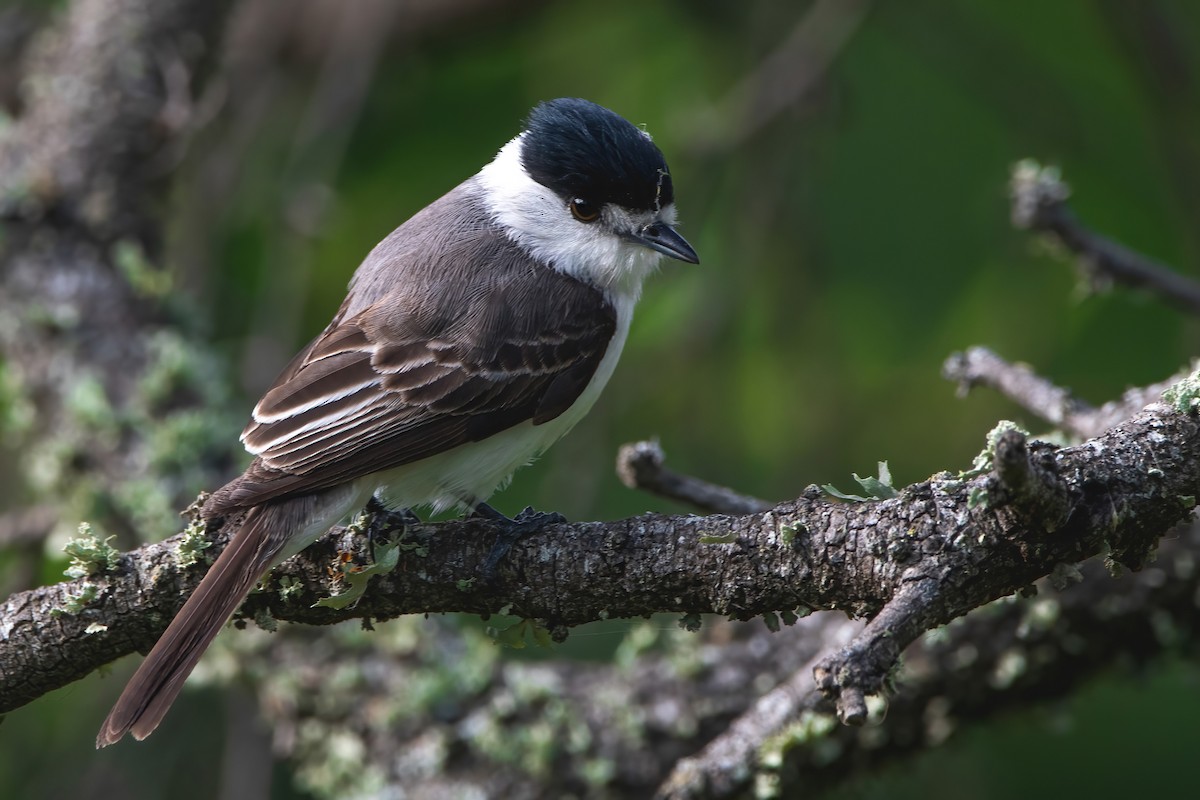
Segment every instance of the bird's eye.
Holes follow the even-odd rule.
[[[600,212],[599,208],[587,201],[580,198],[575,198],[569,203],[569,208],[573,216],[578,220],[585,223],[590,223],[595,221],[600,217]]]

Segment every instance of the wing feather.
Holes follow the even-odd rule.
[[[241,436],[248,450],[258,457],[244,475],[214,496],[212,514],[333,486],[421,459],[488,436],[527,420],[541,425],[563,413],[583,392],[607,349],[616,327],[615,310],[599,291],[563,274],[526,262],[509,270],[506,279],[481,290],[449,292],[443,297],[396,289],[355,315],[342,320],[342,314],[288,366],[255,408],[254,417]]]

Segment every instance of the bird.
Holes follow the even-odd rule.
[[[214,522],[245,512],[238,530],[131,678],[97,734],[97,749],[130,735],[141,741],[158,727],[198,660],[252,588],[272,567],[305,548],[343,518],[372,502],[405,509],[460,510],[523,529],[485,503],[493,492],[581,421],[608,382],[624,346],[644,280],[664,257],[697,265],[697,252],[678,231],[673,181],[662,152],[645,130],[599,104],[579,98],[558,98],[534,106],[519,133],[476,173],[408,219],[370,251],[351,279],[346,296],[329,325],[293,358],[258,402],[240,439],[253,458],[244,473],[210,495],[200,511],[204,520]]]

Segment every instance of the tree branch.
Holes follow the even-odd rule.
[[[8,398],[29,423],[19,427],[17,474],[28,482],[27,491],[56,510],[62,519],[92,519],[112,531],[127,534],[172,523],[175,512],[203,486],[216,484],[232,465],[233,445],[208,432],[229,429],[226,380],[207,349],[183,337],[181,319],[169,302],[171,276],[158,257],[162,237],[159,210],[169,182],[161,156],[173,146],[180,127],[170,124],[168,74],[182,72],[195,80],[211,58],[226,3],[197,0],[77,0],[29,46],[21,115],[0,134],[0,316],[8,322],[0,327]]]
[[[626,486],[692,505],[703,510],[728,514],[745,514],[768,510],[773,505],[768,501],[742,494],[721,486],[670,470],[665,465],[665,454],[658,441],[641,441],[624,445],[619,449],[616,468],[617,475]]]
[[[857,729],[837,725],[826,701],[807,687],[801,672],[758,700],[755,707],[693,757],[680,762],[657,795],[672,800],[740,797],[750,785],[772,788],[782,797],[801,790],[815,795],[850,778],[918,750],[938,746],[959,729],[1037,703],[1068,696],[1108,669],[1145,664],[1168,650],[1194,652],[1200,629],[1200,612],[1194,602],[1200,575],[1194,567],[1200,551],[1200,530],[1191,524],[1163,543],[1154,566],[1115,581],[1096,559],[1078,568],[1065,566],[1037,584],[1037,598],[1020,602],[1001,601],[988,606],[987,613],[972,614],[928,634],[907,649],[889,701],[874,704],[869,725]],[[845,636],[843,629],[830,629],[818,649],[837,648],[831,637]],[[753,727],[761,708],[773,711],[766,725]],[[738,732],[751,733],[740,742]]]
[[[1083,272],[1095,288],[1102,288],[1112,281],[1139,288],[1146,288],[1167,302],[1193,314],[1200,313],[1200,283],[1185,277],[1171,269],[1087,228],[1079,220],[1066,204],[1071,189],[1062,179],[1057,169],[1044,167],[1032,160],[1024,160],[1014,166],[1010,183],[1011,219],[1015,227],[1050,234],[1076,255]]]
[[[1063,431],[1079,438],[1092,438],[1128,418],[1148,405],[1161,399],[1163,391],[1184,377],[1185,373],[1180,373],[1163,382],[1127,390],[1120,399],[1109,402],[1097,408],[1078,399],[1068,391],[1037,375],[1027,365],[1008,363],[986,347],[973,347],[964,352],[951,355],[943,365],[943,377],[958,383],[960,396],[964,396],[972,389],[980,385],[992,388]]]
[[[590,781],[648,788],[671,760],[695,749],[743,710],[767,679],[780,687],[681,770],[663,792],[744,790],[749,780],[809,780],[940,739],[958,720],[1005,704],[1027,676],[1030,695],[1046,696],[1127,647],[1152,652],[1143,620],[1159,608],[1178,608],[1175,630],[1195,630],[1194,578],[1181,555],[1168,580],[1157,566],[1120,585],[1099,574],[1087,579],[1097,594],[1075,607],[1065,594],[1059,617],[1075,627],[1036,623],[1025,610],[955,624],[942,639],[919,636],[990,600],[1024,590],[1041,575],[1071,576],[1074,563],[1097,552],[1137,569],[1163,533],[1193,508],[1200,479],[1200,438],[1189,389],[1076,447],[1058,448],[1013,434],[997,437],[989,468],[958,477],[942,474],[903,490],[896,499],[850,505],[828,501],[814,488],[793,502],[762,510],[749,497],[733,516],[647,516],[618,522],[552,526],[516,546],[492,584],[475,580],[492,544],[486,522],[405,526],[402,517],[381,515],[370,523],[379,558],[389,555],[383,537],[404,533],[395,568],[374,578],[355,606],[338,609],[313,604],[348,587],[371,547],[360,531],[338,530],[276,571],[267,590],[248,599],[243,616],[317,623],[452,610],[484,615],[504,610],[535,620],[558,640],[582,622],[668,610],[694,626],[702,613],[766,620],[770,628],[812,609],[837,608],[872,619],[866,627],[821,614],[773,637],[743,627],[686,667],[649,653],[615,669],[506,664],[472,685],[491,705],[474,707],[464,700],[454,732],[423,724],[411,742],[447,748],[432,773],[449,784],[452,765],[478,776],[481,759],[504,764],[510,730],[542,730],[551,701],[543,693],[527,704],[529,685],[548,680],[592,711],[585,732],[604,731],[603,741],[570,747],[606,755],[569,775],[575,794]],[[143,432],[195,421],[187,412],[224,406],[207,393],[221,382],[195,366],[204,356],[189,349],[183,371],[155,256],[160,228],[153,208],[165,184],[155,167],[173,131],[165,73],[201,71],[193,37],[208,43],[221,16],[221,3],[80,0],[36,52],[24,116],[0,140],[0,214],[6,225],[0,260],[0,312],[22,322],[0,330],[2,345],[57,468],[40,491],[56,499],[98,481],[97,508],[113,508],[131,534],[147,528],[136,504],[123,504],[119,478],[154,466],[174,497],[183,490]],[[15,708],[124,654],[150,647],[204,571],[179,556],[197,548],[197,531],[135,550],[86,578],[15,595],[0,606],[0,711]],[[328,754],[328,740],[303,742],[337,656],[305,647],[279,672],[307,689],[307,697],[272,712],[301,766]],[[402,782],[429,749],[393,747],[373,705],[348,703],[345,730],[368,739],[374,768]],[[828,725],[834,714],[853,723],[870,722],[873,696],[890,690],[898,652],[910,641],[908,671],[888,717],[895,747],[881,747],[862,729]],[[358,672],[394,697],[403,673],[385,652]],[[205,475],[224,471],[227,452],[204,448],[174,459]],[[1126,595],[1147,600],[1130,615],[1100,610],[1096,597]],[[1058,234],[1122,268],[1124,253],[1097,240]],[[520,765],[539,791],[552,792],[556,773],[543,761]],[[1134,259],[1133,280],[1172,290]],[[635,709],[653,722],[636,727],[612,708]],[[218,553],[237,520],[208,533]],[[742,764],[717,756],[721,746],[732,744]],[[1017,656],[1038,668],[1013,674]],[[823,694],[807,691],[815,669]],[[285,696],[268,684],[267,703]],[[471,662],[448,657],[439,669]]]
[[[739,619],[814,609],[842,609],[874,620],[849,646],[821,663],[821,687],[847,722],[862,723],[864,696],[880,693],[900,649],[920,634],[993,599],[1011,594],[1058,567],[1103,552],[1131,568],[1140,567],[1162,533],[1190,514],[1200,490],[1200,423],[1191,412],[1159,404],[1077,448],[1008,441],[1022,456],[1000,456],[1001,461],[1024,457],[1036,479],[1016,486],[1011,466],[960,479],[943,474],[907,488],[895,499],[850,505],[823,499],[817,489],[767,512],[737,516],[647,516],[613,522],[552,525],[514,546],[492,585],[475,585],[493,538],[486,523],[474,520],[405,528],[400,515],[379,515],[369,530],[377,543],[405,531],[395,569],[374,579],[355,606],[339,610],[314,604],[345,589],[341,566],[368,563],[366,536],[342,528],[276,570],[271,585],[286,588],[251,596],[241,613],[321,625],[351,618],[385,619],[404,614],[457,611],[486,615],[504,610],[539,622],[561,641],[572,626],[595,620],[667,612],[689,615],[712,613]],[[12,709],[117,657],[151,644],[204,570],[177,567],[179,537],[126,554],[112,573],[15,595],[3,605],[6,634],[0,645],[0,711]],[[62,613],[70,597],[96,594],[78,613]],[[225,544],[222,531],[211,553]],[[57,626],[40,624],[58,614]]]

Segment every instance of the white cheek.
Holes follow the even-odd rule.
[[[520,163],[520,136],[506,144],[493,161],[483,168],[477,177],[483,196],[497,222],[504,226],[509,236],[539,260],[563,272],[595,285],[634,297],[639,294],[642,280],[659,262],[660,254],[614,235],[599,224],[585,224],[574,219],[562,199],[527,175]]]

